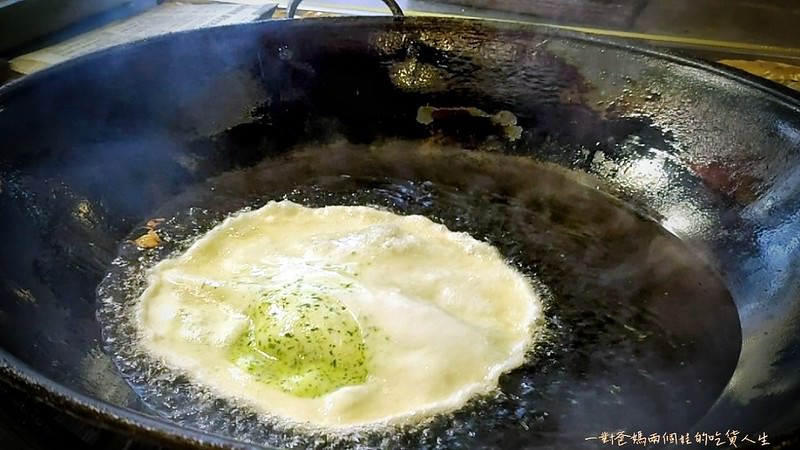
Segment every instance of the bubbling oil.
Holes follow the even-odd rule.
[[[614,198],[566,172],[526,158],[430,146],[414,142],[394,142],[375,147],[336,144],[298,149],[287,156],[267,161],[250,168],[229,172],[190,190],[142,221],[164,218],[134,231],[120,247],[119,255],[98,290],[98,317],[102,327],[105,347],[132,388],[153,412],[180,425],[265,446],[317,448],[417,448],[581,446],[585,438],[605,431],[684,432],[705,413],[729,379],[738,358],[740,334],[736,308],[718,277],[679,240]],[[137,300],[146,285],[145,272],[160,260],[177,255],[230,214],[284,198],[313,208],[331,205],[370,205],[401,214],[419,214],[493,245],[544,294],[546,323],[543,337],[536,338],[524,365],[501,377],[499,385],[491,394],[475,398],[459,411],[433,417],[423,423],[370,428],[332,434],[285,424],[229,399],[220,398],[147,355],[138,344],[134,314]],[[159,244],[143,250],[132,241],[149,231],[159,235]],[[706,321],[714,318],[713,333]]]

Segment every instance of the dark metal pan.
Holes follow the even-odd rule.
[[[177,415],[137,383],[136,371],[108,341],[108,334],[130,332],[106,312],[97,314],[96,290],[117,258],[162,257],[178,247],[139,249],[129,243],[152,217],[170,218],[159,232],[180,235],[210,227],[231,211],[285,197],[309,204],[375,204],[403,213],[420,213],[496,245],[512,263],[541,282],[549,293],[547,323],[553,339],[539,344],[524,367],[504,376],[497,393],[421,427],[400,427],[357,437],[365,446],[574,448],[598,446],[602,432],[702,438],[702,433],[778,440],[800,425],[800,305],[798,301],[800,100],[791,91],[721,67],[554,29],[484,21],[397,17],[276,21],[179,33],[118,47],[46,70],[0,88],[0,210],[3,214],[0,267],[0,375],[4,381],[56,408],[100,425],[164,443],[215,447],[355,445],[352,436],[336,442],[273,427],[251,413],[228,413],[225,400],[198,400],[189,382],[175,388],[180,401],[200,404],[194,414]]]

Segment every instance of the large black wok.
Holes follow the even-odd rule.
[[[159,442],[210,446],[327,445],[325,440],[307,441],[291,430],[276,430],[239,410],[236,427],[203,415],[226,410],[225,401],[204,399],[197,415],[170,416],[167,404],[143,401],[122,377],[132,369],[108,355],[96,314],[96,291],[115,257],[160,250],[138,249],[129,242],[152,217],[178,217],[171,227],[200,210],[208,227],[232,211],[286,196],[311,204],[375,203],[402,213],[422,213],[491,242],[547,289],[552,338],[534,351],[528,367],[501,379],[502,395],[471,404],[461,413],[436,420],[423,431],[405,428],[364,438],[366,445],[446,447],[598,447],[601,432],[696,434],[735,431],[754,440],[764,432],[775,442],[800,426],[800,153],[800,99],[787,90],[717,66],[547,28],[488,22],[427,18],[340,18],[251,24],[180,33],[108,50],[38,73],[0,89],[0,237],[0,379],[64,412]],[[448,156],[460,152],[481,155],[480,164]],[[443,207],[440,200],[452,194],[466,202]],[[114,317],[100,314],[106,331],[114,332]],[[304,167],[290,156],[299,152],[310,162]],[[385,146],[389,156],[373,156]],[[453,189],[436,191],[442,182]]]

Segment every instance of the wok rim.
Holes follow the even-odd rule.
[[[559,27],[554,25],[528,23],[494,19],[426,16],[408,16],[400,18],[389,16],[347,16],[276,20],[227,25],[168,33],[114,46],[54,65],[12,81],[0,87],[0,107],[2,102],[66,70],[115,54],[192,34],[223,33],[227,30],[251,28],[254,33],[269,33],[271,28],[300,27],[315,27],[319,24],[349,26],[366,26],[379,27],[392,24],[408,24],[417,26],[456,25],[464,22],[507,30],[527,31],[537,35],[588,43],[702,70],[715,76],[730,80],[765,94],[768,100],[794,110],[800,114],[800,93],[778,83],[723,64],[677,54],[670,51],[647,46],[644,42],[640,44]],[[234,438],[193,429],[143,412],[115,405],[101,399],[77,391],[44,375],[0,347],[0,381],[33,396],[34,400],[58,408],[71,415],[97,424],[106,429],[122,432],[126,435],[175,444],[215,448],[251,449],[255,447],[271,449],[276,448],[244,442]]]
[[[556,25],[513,21],[501,19],[465,17],[417,16],[341,16],[339,17],[312,17],[300,19],[277,19],[245,23],[225,25],[166,33],[117,45],[83,55],[45,68],[0,85],[0,100],[14,91],[26,88],[28,84],[35,83],[41,78],[52,76],[65,69],[83,64],[116,52],[122,52],[135,47],[142,47],[186,35],[209,33],[238,28],[268,29],[272,27],[315,26],[319,23],[350,25],[368,25],[375,26],[406,23],[427,25],[467,23],[476,24],[483,24],[506,30],[518,29],[559,38],[590,43],[659,59],[690,67],[701,69],[713,74],[742,84],[775,97],[785,106],[800,110],[800,92],[776,82],[750,73],[735,67],[716,62],[679,54],[671,50],[660,49],[650,46],[643,41],[639,42],[584,32]]]

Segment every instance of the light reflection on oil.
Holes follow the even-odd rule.
[[[443,81],[443,71],[429,64],[422,63],[415,59],[410,59],[393,64],[390,68],[389,75],[393,84],[402,89],[414,91],[423,91],[435,88]]]
[[[652,159],[637,159],[622,167],[617,176],[621,182],[635,189],[644,189],[659,190],[663,189],[667,186],[669,179],[664,166],[664,160],[660,158]]]

